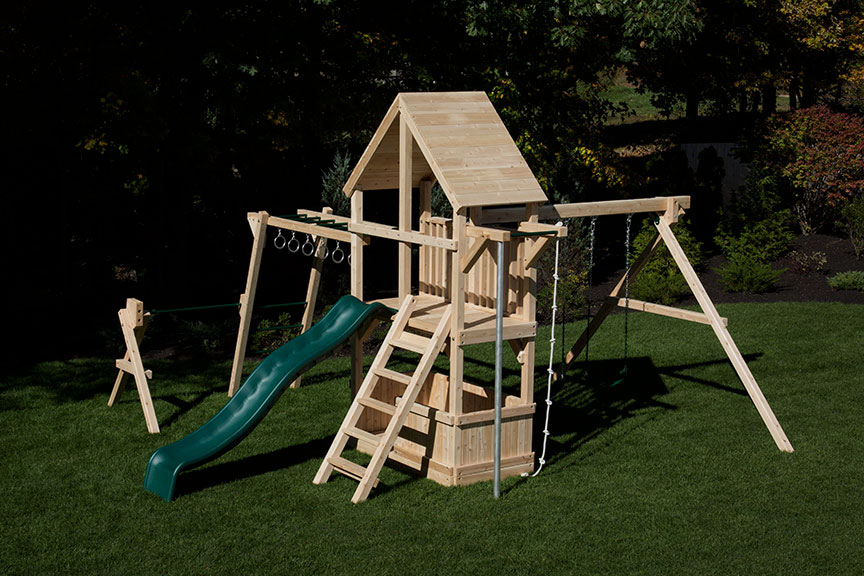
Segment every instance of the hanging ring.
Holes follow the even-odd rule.
[[[347,261],[350,266],[352,259],[350,252],[347,257]]]
[[[330,253],[329,249],[325,240],[322,244],[320,244],[316,253],[316,257],[323,259],[321,260],[326,260]],[[321,253],[323,249],[323,257]]]
[[[296,239],[296,234],[293,230],[291,239],[287,242],[287,247],[290,252],[295,253],[300,249],[300,245],[299,240]]]
[[[302,253],[306,256],[310,256],[314,253],[315,249],[314,243],[311,240],[309,234],[307,234],[306,239],[302,247]]]
[[[277,236],[274,240],[274,246],[280,250],[286,247],[286,238],[282,234],[282,230],[280,229]]]
[[[345,258],[344,252],[341,248],[339,243],[337,240],[336,246],[332,254],[332,259],[334,263],[339,264],[343,262]]]

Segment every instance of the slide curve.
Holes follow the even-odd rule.
[[[178,441],[157,449],[148,461],[143,487],[169,502],[173,499],[177,477],[181,471],[195,467],[214,459],[231,449],[250,433],[269,411],[289,384],[306,369],[344,342],[372,316],[390,316],[394,311],[379,303],[367,304],[347,294],[341,298],[321,320],[304,333],[283,345],[265,358],[223,408],[212,418],[198,429]]]

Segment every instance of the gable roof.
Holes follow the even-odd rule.
[[[437,180],[451,204],[456,208],[546,202],[547,198],[484,91],[483,92],[400,93],[393,102],[343,189],[349,197],[355,189],[370,190],[399,188],[399,123],[397,119],[402,116],[414,139],[412,162],[412,186],[418,187],[421,179]]]

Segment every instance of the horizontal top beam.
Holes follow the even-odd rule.
[[[673,197],[658,197],[648,198],[546,205],[540,208],[539,215],[539,220],[556,220],[560,219],[636,213],[666,212],[671,203],[687,210],[690,206],[690,196],[675,196]],[[522,206],[511,208],[485,208],[482,213],[481,224],[516,222],[525,220],[525,210]]]

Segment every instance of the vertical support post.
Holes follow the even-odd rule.
[[[270,215],[266,212],[262,211],[247,216],[253,235],[253,244],[245,291],[241,296],[239,312],[241,319],[238,334],[228,392],[229,397],[233,396],[240,384],[251,322],[251,318],[257,284],[266,237],[267,223]]]
[[[351,294],[360,300],[364,300],[363,291],[363,275],[364,255],[362,238],[355,233],[351,238],[350,285]],[[363,360],[362,337],[356,333],[351,338],[351,383],[352,397],[359,388],[363,378]],[[363,221],[363,190],[355,189],[351,197],[351,222],[358,223]]]
[[[495,357],[495,396],[494,419],[494,483],[493,492],[496,499],[500,497],[501,455],[501,413],[502,395],[503,347],[503,326],[504,304],[506,297],[504,293],[504,268],[505,260],[504,251],[505,243],[500,240],[497,244],[497,279],[496,302],[496,334]]]
[[[431,195],[432,185],[431,181],[427,179],[420,180],[419,199],[419,231],[423,234],[430,235],[430,226],[428,221],[431,216]],[[418,282],[418,293],[429,293],[429,286],[432,281],[430,254],[432,248],[428,246],[419,246],[419,253]]]
[[[527,339],[523,350],[524,362],[521,367],[521,403],[530,405],[534,400],[534,371],[535,349],[535,339],[532,337]],[[527,319],[535,320],[536,316],[536,293],[537,271],[535,267],[529,267],[524,270],[522,309],[522,316]],[[535,203],[526,204],[526,221],[531,222],[539,222],[539,204]],[[524,241],[524,250],[523,254],[527,254],[529,249],[535,241],[527,237]]]
[[[404,115],[400,115],[399,158],[399,231],[411,231],[411,224],[412,193],[413,173],[413,137],[407,125]],[[398,242],[398,293],[400,302],[411,293],[411,244],[407,242]]]
[[[305,300],[306,304],[301,322],[302,324],[301,333],[306,332],[312,325],[317,302],[317,297],[319,289],[323,266],[325,260],[323,254],[326,249],[327,243],[327,239],[321,236],[319,236],[314,243],[313,261],[310,273]],[[298,389],[301,384],[302,377],[299,376],[290,384],[290,388]],[[325,207],[321,210],[323,214],[332,214],[334,210],[330,207]]]
[[[452,310],[449,355],[449,384],[450,412],[457,416],[463,414],[463,396],[464,354],[461,338],[464,327],[465,305],[465,276],[462,272],[460,264],[461,257],[466,251],[466,209],[454,210],[452,223],[453,227],[453,238],[457,243],[457,249],[451,253],[451,270],[450,297]],[[453,466],[462,466],[462,428],[457,425],[454,429],[454,437]]]

